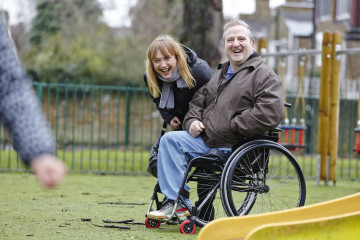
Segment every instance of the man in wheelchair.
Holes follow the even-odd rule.
[[[159,210],[149,212],[147,216],[152,219],[166,219],[171,218],[179,191],[188,165],[191,158],[203,155],[213,148],[226,154],[231,151],[233,145],[245,137],[251,137],[275,129],[283,118],[284,106],[283,88],[279,77],[268,67],[264,64],[261,57],[254,50],[255,43],[252,34],[251,29],[248,24],[240,20],[232,20],[224,25],[223,37],[225,50],[228,61],[223,64],[219,65],[218,69],[207,84],[197,91],[189,105],[189,110],[183,122],[184,131],[174,131],[166,133],[161,139],[158,160],[158,181],[161,191],[166,196]],[[180,204],[176,204],[178,209],[174,210],[178,216],[186,216],[191,214]]]

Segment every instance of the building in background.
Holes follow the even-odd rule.
[[[267,38],[267,52],[276,52],[284,50],[316,49],[321,50],[322,38],[324,31],[338,31],[342,33],[342,48],[360,48],[360,0],[288,0],[283,4],[274,9],[269,9],[269,0],[257,0],[255,13],[249,14],[241,14],[240,18],[246,21],[253,28],[254,38],[257,40],[262,37]],[[360,59],[359,53],[352,55],[343,55],[340,79],[341,83],[341,96],[348,98],[357,98],[360,87],[360,69],[358,66]],[[309,57],[305,58],[305,75],[308,76],[304,81],[306,95],[318,95],[321,60],[321,56],[319,55],[313,58]],[[297,81],[293,81],[298,74],[299,57],[289,57],[286,61],[287,68],[286,73],[286,83],[289,87],[288,91],[296,91],[297,85]],[[276,72],[280,73],[280,58],[269,58],[267,60],[269,65],[273,67]]]

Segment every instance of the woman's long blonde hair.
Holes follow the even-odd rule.
[[[155,57],[159,49],[163,56],[170,56],[174,55],[176,57],[178,70],[180,74],[186,83],[189,88],[193,88],[196,84],[195,80],[190,71],[187,62],[187,56],[184,50],[178,41],[172,37],[168,35],[161,35],[156,38],[153,41],[149,46],[147,52],[146,69],[147,81],[150,92],[151,95],[155,98],[159,97],[161,93],[159,87],[156,77],[156,72],[152,62]]]

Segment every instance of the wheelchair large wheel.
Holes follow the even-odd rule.
[[[303,206],[305,202],[306,192],[305,179],[300,167],[293,155],[285,148],[279,144],[268,140],[257,140],[248,143],[232,154],[229,159],[224,169],[221,180],[221,197],[223,206],[228,216],[233,216],[263,213],[293,208]]]

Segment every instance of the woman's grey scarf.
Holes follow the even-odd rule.
[[[173,109],[174,107],[174,97],[173,86],[173,82],[177,81],[176,82],[178,88],[187,88],[187,85],[185,81],[180,74],[177,67],[176,67],[170,78],[167,79],[162,77],[159,73],[157,76],[163,83],[162,91],[160,100],[159,107],[165,109]]]

